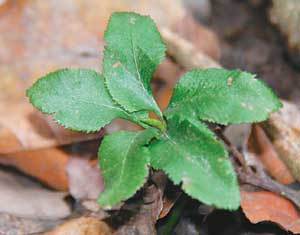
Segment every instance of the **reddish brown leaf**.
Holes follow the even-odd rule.
[[[258,125],[253,125],[249,139],[248,145],[249,147],[249,151],[254,153],[260,160],[266,169],[269,174],[273,177],[279,182],[283,184],[289,184],[294,182],[295,180],[287,167],[279,157],[272,144],[261,127]]]
[[[167,107],[171,98],[173,89],[169,87],[165,87],[163,88],[158,92],[157,96],[157,100],[159,107],[163,110]]]
[[[278,224],[285,229],[294,233],[300,233],[300,217],[299,213],[294,206],[290,201],[276,194],[266,191],[253,192],[241,191],[241,206],[247,218],[253,223],[258,223],[264,221],[270,221]]]
[[[67,191],[68,189],[68,180],[66,170],[67,163],[70,157],[67,153],[57,148],[50,148],[44,149],[31,151],[27,151],[6,155],[0,157],[0,163],[3,164],[13,166],[17,168],[25,173],[30,175],[38,179],[49,186],[58,190]]]

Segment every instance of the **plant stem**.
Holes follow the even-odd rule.
[[[149,118],[149,119],[144,120],[141,122],[147,125],[158,129],[159,130],[164,133],[166,130],[166,123],[158,120],[156,119]]]

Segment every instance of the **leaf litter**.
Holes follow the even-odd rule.
[[[15,135],[10,135],[12,134],[8,135],[4,135],[7,137],[11,136],[10,140],[11,139],[14,141],[16,140],[13,140],[15,138],[13,136]],[[8,131],[4,129],[4,132],[7,133],[8,132],[9,134],[9,131]],[[13,148],[16,149],[18,148]]]

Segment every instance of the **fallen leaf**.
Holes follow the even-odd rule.
[[[49,220],[29,219],[23,218],[3,213],[0,213],[0,234],[3,235],[22,235],[37,234],[42,233],[49,230],[58,225],[62,221],[58,220]]]
[[[241,206],[247,218],[253,223],[257,223],[265,221],[270,221],[276,223],[281,226],[286,230],[290,231],[294,233],[300,233],[300,217],[299,213],[294,206],[290,201],[276,194],[267,191],[249,192],[245,191],[241,191]]]
[[[112,234],[112,232],[109,226],[104,222],[92,217],[83,217],[75,219],[66,222],[66,223],[62,224],[52,231],[44,234],[45,235],[108,235]]]
[[[274,147],[280,158],[286,165],[295,179],[300,182],[300,121],[299,123],[300,112],[299,108],[295,105],[286,101],[282,101],[284,107],[277,112],[270,115],[270,117],[267,121],[262,124],[262,126],[268,136],[271,140]]]
[[[66,171],[66,167],[69,159],[71,157],[69,154],[58,148],[47,148],[49,149],[44,149],[29,151],[25,151],[12,154],[8,155],[4,155],[0,157],[0,164],[12,166],[27,174],[36,178],[47,185],[55,189],[63,191],[67,191],[69,187],[68,186],[68,179]]]
[[[182,194],[182,192],[174,192],[174,195],[172,195],[172,198],[168,197],[165,195],[163,198],[163,206],[161,211],[159,215],[159,219],[163,218],[168,215],[171,210],[179,198]]]
[[[70,215],[71,211],[70,207],[68,205],[64,200],[66,193],[59,192],[55,192],[44,188],[40,185],[25,177],[4,171],[0,171],[0,213],[6,213],[25,218],[40,219],[47,219],[51,220],[60,219],[64,218]]]
[[[266,135],[263,130],[259,125],[253,125],[250,136],[248,141],[249,151],[255,154],[256,158],[257,156],[269,174],[279,182],[283,184],[290,184],[295,181],[293,177],[286,166],[279,157],[273,146],[271,142]]]
[[[208,35],[202,28],[198,30],[198,25],[194,20],[189,18],[185,20],[187,13],[180,0],[169,0],[139,1],[123,0],[109,1],[87,0],[65,1],[57,4],[56,0],[42,1],[27,1],[8,1],[1,7],[6,9],[0,12],[1,16],[0,27],[0,77],[1,81],[0,88],[0,154],[6,154],[26,150],[31,150],[39,148],[45,148],[96,138],[98,136],[81,134],[68,131],[58,126],[50,119],[41,115],[30,105],[25,97],[25,90],[39,77],[58,68],[67,67],[88,67],[98,69],[101,61],[103,45],[102,37],[109,17],[113,11],[134,11],[152,16],[160,27],[173,27],[185,37],[192,40],[198,45],[200,40],[205,48],[211,50],[206,46],[207,41],[201,36]],[[185,32],[182,24],[184,20],[193,30]],[[194,31],[198,32],[196,37],[192,36]],[[177,24],[182,25],[177,28]]]
[[[100,132],[96,134],[86,134],[77,132],[73,132],[58,125],[50,118],[42,115],[35,110],[30,104],[24,101],[19,103],[15,103],[0,99],[0,154],[9,154],[21,151],[58,146],[75,142],[97,138],[101,136]]]
[[[2,35],[0,39],[0,66],[1,82],[0,87],[1,91],[0,98],[0,153],[3,154],[24,150],[60,145],[96,137],[95,136],[82,134],[71,132],[59,127],[53,122],[41,116],[29,103],[25,96],[25,89],[38,77],[58,67],[73,66],[87,66],[96,67],[97,63],[97,59],[91,61],[90,57],[81,56],[81,53],[85,52],[91,48],[95,51],[101,49],[101,43],[96,37],[86,30],[81,22],[76,21],[77,17],[71,14],[70,5],[66,3],[60,4],[50,3],[50,1],[43,2],[21,1],[5,3],[6,11],[1,11],[0,34]],[[62,25],[69,25],[63,30],[57,30],[59,20]],[[58,13],[62,10],[64,14]]]
[[[91,162],[83,158],[71,158],[67,164],[66,170],[68,175],[69,183],[69,190],[71,195],[76,199],[97,199],[99,195],[104,189],[103,181],[97,161],[95,162]]]

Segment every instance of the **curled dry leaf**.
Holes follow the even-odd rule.
[[[57,228],[50,232],[43,234],[46,235],[109,235],[113,234],[109,226],[104,222],[92,217],[83,217],[75,219],[67,221],[67,222],[57,227]]]
[[[270,221],[276,223],[285,229],[294,233],[300,233],[300,217],[299,213],[292,203],[288,200],[276,194],[267,191],[249,192],[245,191],[241,191],[241,206],[247,218],[253,223],[258,223],[264,221]]]
[[[268,120],[264,122],[262,126],[271,140],[279,156],[286,165],[295,179],[300,182],[300,124],[299,122],[300,112],[299,108],[295,105],[291,103],[285,101],[283,104],[283,108],[278,112],[272,114]]]
[[[19,216],[24,218],[41,219],[47,219],[51,220],[60,219],[64,218],[70,215],[71,211],[70,208],[64,199],[67,194],[60,192],[54,192],[44,188],[38,184],[33,182],[25,177],[3,171],[0,171],[0,212],[14,215]]]
[[[0,163],[6,165],[12,166],[27,174],[36,178],[47,185],[55,189],[63,191],[68,191],[68,180],[66,170],[67,163],[70,157],[70,155],[58,148],[48,148],[44,149],[29,151],[18,152],[13,154],[8,155],[4,155],[0,157]]]
[[[256,157],[258,157],[269,174],[279,182],[283,184],[290,184],[295,181],[293,177],[289,171],[287,167],[279,157],[273,146],[271,142],[266,135],[263,129],[258,125],[253,125],[252,128],[251,133],[249,137],[248,143],[249,151],[254,153]]]

